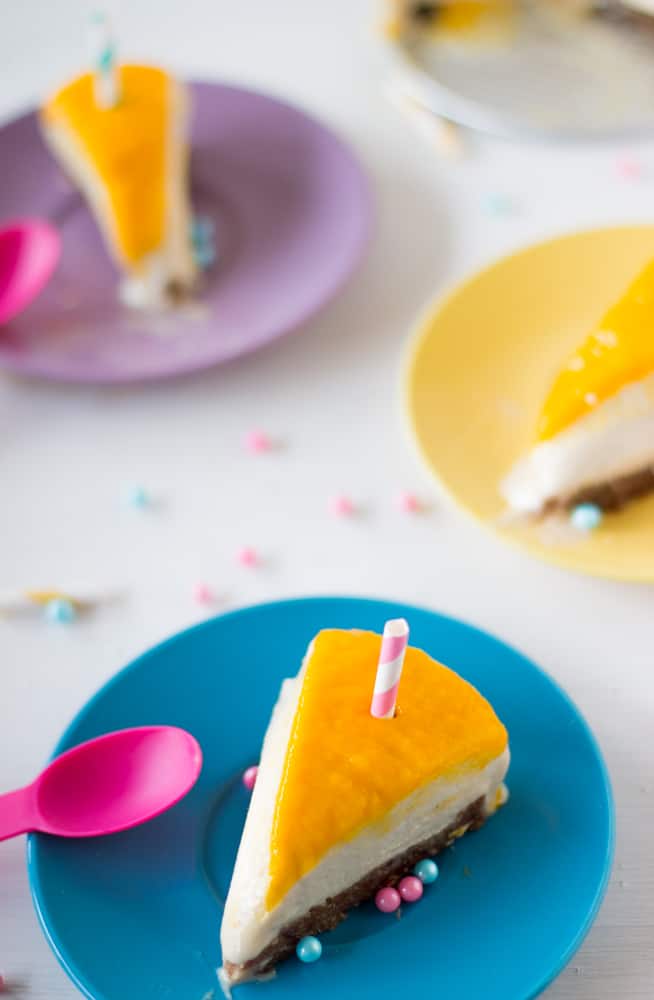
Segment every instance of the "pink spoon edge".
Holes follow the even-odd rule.
[[[113,834],[134,828],[148,822],[170,809],[185,797],[197,781],[201,772],[203,761],[202,749],[196,738],[189,732],[181,727],[166,725],[145,725],[147,726],[128,727],[99,735],[68,749],[51,760],[30,787],[36,795],[38,786],[46,772],[60,761],[82,752],[88,747],[124,734],[150,733],[155,731],[174,730],[186,737],[194,751],[193,761],[195,766],[189,773],[189,780],[176,796],[160,806],[143,815],[138,821],[127,824],[123,823],[72,833],[44,826],[38,829],[32,829],[29,833],[39,833],[71,839],[85,839]]]
[[[0,226],[0,237],[17,230],[24,231],[40,231],[41,238],[47,240],[49,257],[46,265],[42,267],[38,278],[32,279],[30,293],[26,296],[19,297],[18,301],[11,301],[12,297],[6,291],[0,295],[0,326],[4,325],[30,305],[41,293],[52,277],[61,256],[61,238],[57,229],[45,219],[34,217],[18,217],[7,221]]]

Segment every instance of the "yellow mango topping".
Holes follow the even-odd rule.
[[[620,300],[610,307],[597,327],[590,332],[576,353],[572,355],[556,379],[543,406],[537,428],[537,440],[544,441],[564,430],[628,384],[639,380],[654,372],[654,261],[652,259],[637,277]]]
[[[275,907],[299,878],[312,869],[331,848],[354,837],[363,827],[382,822],[389,810],[420,788],[441,777],[484,767],[507,748],[507,733],[487,701],[469,683],[422,651],[409,646],[401,679],[395,719],[383,720],[370,716],[370,706],[382,638],[374,633],[328,630],[318,633],[305,668],[303,684],[292,728],[276,803],[271,839],[270,879],[266,902],[268,909]]]
[[[132,266],[161,245],[164,235],[165,211],[166,152],[171,83],[170,77],[163,71],[153,67],[126,65],[119,68],[119,101],[115,107],[102,108],[95,99],[92,73],[82,75],[61,89],[41,110],[45,123],[61,125],[85,154],[92,169],[103,186],[111,209],[112,234],[118,256]]]
[[[453,33],[465,33],[474,31],[493,8],[494,5],[478,0],[454,0],[454,2],[445,3],[439,7],[436,22],[437,29]]]

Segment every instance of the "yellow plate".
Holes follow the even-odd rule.
[[[520,453],[527,449],[544,395],[561,364],[610,303],[622,293],[633,276],[654,252],[654,226],[632,226],[576,233],[535,245],[501,260],[474,275],[431,308],[419,326],[411,345],[406,387],[409,418],[422,455],[455,503],[503,537],[548,561],[581,572],[618,579],[654,582],[654,495],[633,503],[622,512],[607,516],[598,530],[584,537],[543,524],[508,526],[499,522],[503,507],[497,484]]]

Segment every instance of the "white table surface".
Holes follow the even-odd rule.
[[[124,0],[112,4],[124,52],[168,65],[186,75],[233,80],[287,97],[331,123],[354,144],[368,169],[377,198],[378,228],[366,263],[341,298],[298,334],[245,361],[186,380],[138,389],[66,387],[0,378],[0,587],[83,583],[125,589],[129,599],[71,628],[56,628],[35,620],[0,623],[1,790],[27,782],[44,761],[63,727],[94,690],[137,652],[202,616],[190,593],[196,580],[207,579],[220,592],[224,608],[289,595],[345,592],[418,602],[473,621],[505,638],[536,660],[569,690],[600,738],[613,779],[619,819],[614,879],[596,925],[576,958],[546,994],[552,1000],[650,1000],[654,994],[654,693],[652,588],[579,578],[511,550],[443,504],[431,479],[417,462],[402,421],[398,387],[400,362],[415,313],[445,285],[497,255],[546,235],[611,222],[654,219],[654,145],[639,147],[646,175],[632,184],[616,178],[615,158],[630,151],[621,147],[552,149],[476,142],[463,160],[444,159],[382,95],[388,72],[387,52],[373,30],[378,11],[376,3],[212,0]],[[5,119],[30,106],[85,59],[85,5],[79,0],[4,4],[0,19],[0,116]],[[18,839],[0,848],[0,967],[26,1000],[71,1000],[77,995],[47,948],[32,910],[24,867],[24,845]],[[242,436],[256,425],[285,440],[284,450],[259,459],[244,453]],[[328,517],[327,497],[342,489],[365,506],[365,516],[347,523]],[[392,507],[397,488],[411,488],[434,505],[428,516],[406,517]],[[120,506],[123,489],[140,482],[157,498],[157,508],[140,514]],[[239,544],[253,544],[268,558],[267,568],[252,572],[237,566],[233,553]],[[497,219],[483,212],[484,196],[495,191],[512,197],[516,211]]]

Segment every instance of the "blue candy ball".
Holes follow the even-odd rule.
[[[48,621],[60,624],[67,624],[73,622],[76,616],[76,611],[74,606],[69,600],[63,599],[52,599],[46,605],[45,614]]]
[[[603,516],[602,511],[597,505],[590,503],[584,503],[575,507],[572,511],[570,517],[572,525],[578,530],[586,532],[592,531],[600,525]]]
[[[194,252],[195,261],[201,269],[206,270],[215,262],[216,256],[215,248],[211,244],[195,245]]]
[[[513,207],[511,200],[506,194],[495,192],[486,195],[483,200],[483,206],[488,215],[501,216],[510,214]]]
[[[304,963],[312,963],[318,960],[322,954],[322,945],[319,939],[313,936],[306,936],[299,941],[296,947],[296,953],[298,958]]]
[[[423,859],[415,865],[413,871],[423,884],[432,884],[438,877],[439,872],[437,864],[432,859]]]
[[[191,240],[196,247],[212,241],[215,234],[215,225],[212,219],[201,216],[197,216],[192,220],[191,227]]]
[[[142,486],[133,486],[126,491],[125,499],[127,504],[131,507],[141,509],[147,506],[149,502],[148,494]]]

